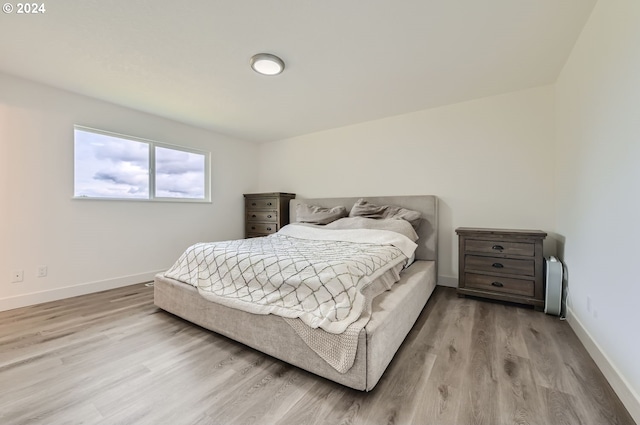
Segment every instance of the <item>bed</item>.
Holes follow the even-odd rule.
[[[413,226],[418,237],[413,262],[400,273],[400,280],[371,301],[368,319],[353,336],[354,354],[349,370],[339,370],[301,338],[305,326],[291,326],[297,319],[285,318],[272,314],[255,314],[209,300],[202,296],[196,287],[161,274],[156,275],[154,282],[154,301],[157,306],[168,312],[298,367],[351,388],[368,391],[374,388],[426,304],[436,285],[438,240],[438,199],[434,196],[413,196],[365,197],[365,201],[373,205],[390,205],[420,212],[420,220]],[[295,199],[290,202],[291,223],[295,223],[301,207],[310,205],[328,208],[343,205],[348,212],[364,198],[344,198]]]

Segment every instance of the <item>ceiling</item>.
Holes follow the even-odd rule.
[[[266,142],[453,103],[553,83],[557,77],[597,0],[262,0],[191,0],[187,2],[160,0],[57,0],[45,3],[46,12],[38,15],[0,14],[0,71],[78,93],[251,141]],[[260,76],[249,68],[249,57],[258,52],[274,53],[286,62],[286,70],[278,76]]]

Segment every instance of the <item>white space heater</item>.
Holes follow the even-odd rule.
[[[556,257],[552,256],[545,258],[545,274],[546,284],[545,307],[545,313],[552,315],[560,316],[562,311],[563,279],[563,265]]]

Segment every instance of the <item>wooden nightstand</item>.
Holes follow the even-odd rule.
[[[520,230],[473,228],[459,228],[455,230],[459,237],[459,282],[457,292],[460,296],[468,295],[532,305],[538,310],[543,310],[545,302],[543,268],[543,241],[547,234],[538,230]]]
[[[295,194],[275,192],[272,193],[244,194],[245,200],[245,238],[264,236],[277,232],[280,228],[289,223],[289,201],[295,198]]]

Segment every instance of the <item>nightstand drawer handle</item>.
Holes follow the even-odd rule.
[[[267,215],[267,218],[272,218],[272,215]]]
[[[254,213],[252,216],[252,218],[256,218],[257,217]]]
[[[504,247],[500,245],[495,245],[491,247],[493,248],[491,249],[496,250],[504,250]]]
[[[254,226],[252,226],[251,229],[254,230],[257,228]]]
[[[267,227],[267,230],[270,231],[273,229],[271,227]]]
[[[254,206],[258,205],[254,202],[250,205]]]
[[[273,204],[270,202],[266,205],[270,206]]]
[[[497,268],[502,268],[504,267],[503,264],[499,263],[494,263],[493,262],[492,267]]]
[[[496,281],[495,281],[490,284],[493,286],[498,287],[502,287],[504,286],[503,283]]]

